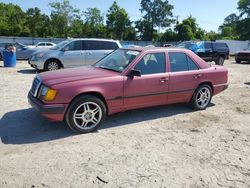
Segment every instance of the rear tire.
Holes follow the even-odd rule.
[[[107,113],[107,110],[105,105],[102,100],[94,96],[90,95],[84,95],[86,96],[81,96],[75,99],[70,105],[67,111],[65,118],[68,125],[71,129],[78,132],[79,133],[87,133],[92,132],[98,129],[105,118]]]
[[[44,67],[45,71],[53,71],[58,70],[62,67],[60,62],[57,60],[52,59],[47,61],[46,62]]]
[[[217,60],[216,59],[216,64],[219,65],[223,66],[224,64],[225,58],[223,56],[219,56]]]
[[[206,84],[203,84],[198,87],[193,95],[193,96],[190,102],[191,107],[195,110],[205,110],[210,103],[212,98],[212,90],[210,86]]]
[[[236,60],[236,63],[240,64],[242,62],[240,60]]]

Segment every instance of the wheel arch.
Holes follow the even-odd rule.
[[[96,91],[89,91],[91,92],[86,92],[80,93],[73,97],[71,101],[70,101],[68,106],[66,110],[66,112],[68,111],[70,104],[79,97],[88,95],[97,97],[98,98],[103,102],[106,108],[107,112],[107,115],[109,111],[108,107],[107,102],[102,94]]]
[[[214,90],[212,82],[208,81],[203,81],[205,82],[201,82],[197,87],[198,88],[202,85],[209,85],[211,87],[212,91],[213,94],[214,92]]]
[[[64,67],[61,61],[57,58],[49,58],[45,61],[44,66],[44,70],[45,68],[45,67],[48,62],[53,60],[58,62],[63,69]]]

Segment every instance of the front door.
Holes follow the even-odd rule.
[[[150,106],[166,104],[167,102],[167,95],[169,83],[168,84],[169,79],[169,75],[166,71],[166,56],[164,52],[160,53],[151,53],[147,54],[135,65],[134,69],[141,71],[141,77],[126,77],[124,81],[124,105],[126,109],[132,109],[145,107]]]
[[[80,40],[78,41],[73,41],[67,45],[61,53],[60,52],[59,58],[62,61],[64,68],[69,68],[73,67],[82,66],[84,65],[84,57],[82,41]]]

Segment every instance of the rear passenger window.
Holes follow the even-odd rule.
[[[101,41],[93,41],[87,40],[89,41],[84,41],[85,46],[85,50],[115,50],[119,48],[119,47],[115,42]]]
[[[187,57],[187,58],[189,70],[198,70],[199,69],[194,61],[188,56]]]
[[[142,71],[141,72],[141,74],[144,75],[151,74],[164,73],[166,72],[166,68],[165,53],[149,53],[151,54],[146,54],[137,64],[134,68],[136,70]]]
[[[195,62],[189,57],[184,53],[178,52],[169,52],[169,56],[171,72],[177,72],[193,70],[197,70],[199,69]]]

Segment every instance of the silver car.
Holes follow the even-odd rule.
[[[60,43],[53,47],[48,50],[44,51],[35,52],[32,56],[29,62],[31,66],[39,70],[43,70],[48,71],[57,70],[61,68],[69,68],[73,67],[91,65],[95,63],[108,54],[114,50],[120,48],[121,46],[119,42],[114,40],[102,39],[74,39],[70,40],[67,40]]]

